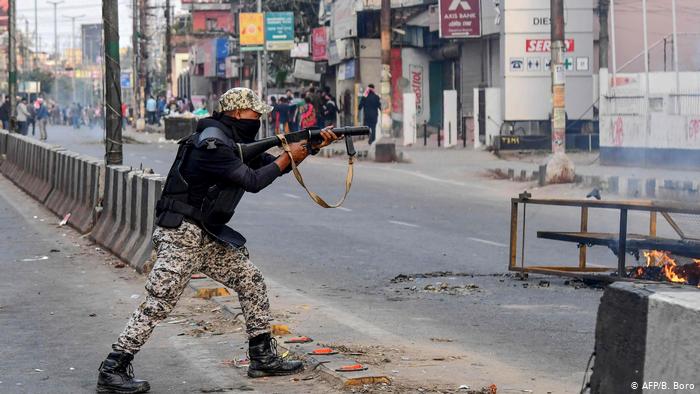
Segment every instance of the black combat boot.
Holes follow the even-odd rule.
[[[249,347],[249,356],[250,362],[248,370],[248,376],[254,378],[269,376],[281,376],[294,374],[303,370],[303,363],[300,361],[285,360],[277,354],[277,344],[275,339],[268,334],[263,334],[250,339]]]
[[[139,393],[144,393],[150,391],[150,386],[148,382],[143,380],[134,379],[133,369],[131,362],[133,359],[133,355],[123,352],[111,352],[106,359],[100,366],[97,387],[97,392],[102,393],[126,393],[130,394]]]

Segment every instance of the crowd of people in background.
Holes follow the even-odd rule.
[[[39,140],[47,140],[47,125],[69,125],[78,130],[82,125],[91,128],[103,128],[104,120],[102,106],[94,104],[83,106],[79,103],[73,103],[67,107],[62,107],[53,101],[47,100],[40,96],[36,98],[18,97],[15,109],[16,123],[16,131],[23,135],[38,135]],[[0,119],[3,129],[10,129],[10,98],[6,96],[0,107]]]
[[[331,89],[326,86],[321,89],[312,86],[304,92],[293,92],[289,89],[280,97],[270,96],[270,103],[273,107],[269,120],[273,127],[275,133],[285,133],[308,128],[320,128],[338,125],[339,107],[335,97],[331,93]],[[363,124],[370,127],[371,131],[369,142],[374,143],[381,104],[380,98],[375,92],[374,85],[370,84],[359,101],[358,110],[363,111]]]
[[[273,110],[270,114],[270,122],[273,126],[275,133],[284,133],[301,130],[307,128],[322,128],[328,126],[337,125],[338,111],[338,106],[336,100],[332,95],[329,87],[318,89],[312,87],[303,93],[297,92],[288,89],[282,97],[270,97]]]

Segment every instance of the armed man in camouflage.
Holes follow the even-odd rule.
[[[220,97],[221,112],[199,121],[195,133],[179,142],[180,146],[156,209],[157,220],[153,238],[157,259],[147,281],[145,299],[131,317],[105,361],[100,365],[97,388],[98,392],[143,393],[151,389],[148,382],[134,378],[131,365],[134,356],[145,343],[158,323],[167,317],[175,306],[193,273],[202,272],[234,289],[238,295],[246,322],[246,329],[249,339],[249,377],[288,375],[301,371],[304,365],[298,361],[288,361],[277,355],[275,339],[270,336],[270,307],[265,283],[261,272],[250,262],[244,236],[227,226],[244,192],[258,192],[291,169],[291,159],[285,154],[275,157],[267,153],[249,162],[242,162],[236,144],[253,142],[260,127],[260,117],[270,112],[272,108],[260,100],[251,89],[233,88]],[[291,155],[296,163],[300,163],[309,153],[304,143],[290,144]],[[318,148],[328,145],[337,138],[329,128],[322,132],[324,142]]]

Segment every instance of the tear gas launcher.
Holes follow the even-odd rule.
[[[270,137],[258,140],[254,142],[246,144],[237,144],[239,156],[245,163],[274,147],[284,147],[284,139],[288,143],[292,143],[306,141],[309,146],[308,151],[316,154],[310,146],[320,144],[323,140],[321,133],[321,129],[310,128],[282,135],[284,138],[277,136]],[[359,127],[339,127],[332,130],[336,135],[345,139],[347,154],[352,157],[356,154],[353,143],[352,137],[357,136],[370,135],[370,127],[364,126]]]

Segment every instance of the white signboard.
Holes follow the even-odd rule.
[[[403,93],[403,146],[409,146],[415,144],[416,140],[416,129],[417,125],[416,120],[416,95],[413,93]]]
[[[502,67],[504,78],[502,97],[503,103],[504,119],[508,121],[527,120],[546,120],[550,118],[551,106],[551,39],[550,0],[519,0],[501,2],[503,8]],[[593,102],[593,80],[590,59],[593,59],[593,0],[565,1],[565,43],[564,68],[556,76],[567,82],[566,97],[566,109],[569,119],[581,118],[588,120],[592,119],[593,112],[588,110]]]

